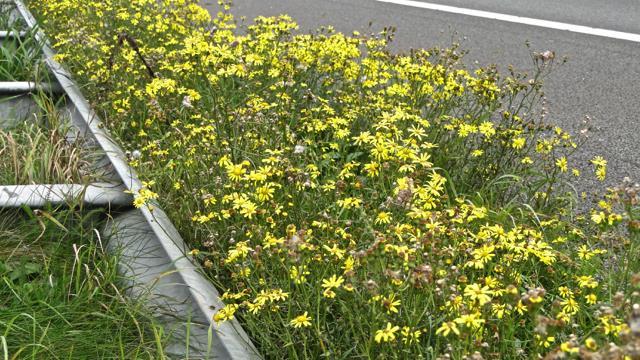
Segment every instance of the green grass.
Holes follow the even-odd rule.
[[[41,59],[42,42],[37,40],[35,36],[37,29],[32,29],[27,31],[24,37],[14,36],[0,39],[0,81],[34,81],[41,80],[46,73],[44,65]],[[0,31],[7,31],[17,33],[21,31],[25,31],[25,27],[21,19],[12,19],[11,12],[12,7],[6,5],[0,4]]]
[[[36,105],[31,113],[29,118],[10,129],[0,130],[0,184],[24,184],[85,183],[95,178],[91,174],[91,160],[97,156],[95,151],[89,147],[84,146],[82,138],[70,143],[67,137],[71,131],[68,118],[58,111],[60,104],[47,95],[40,94],[32,96]]]
[[[103,241],[95,230],[101,226],[98,211],[87,213],[71,211],[29,211],[11,210],[0,212],[0,359],[132,359],[159,358],[166,340],[161,327],[153,322],[148,314],[143,311],[139,304],[126,299],[119,285],[122,280],[117,273],[117,258],[106,254]]]
[[[12,16],[11,12],[15,9],[15,7],[12,1],[4,1],[0,3],[0,31],[5,30],[11,28],[24,29],[26,24],[20,19],[16,19]]]
[[[29,31],[24,38],[14,37],[2,40],[0,47],[0,81],[36,81],[43,78],[44,70],[44,65],[40,59],[42,44],[35,39],[33,31]]]
[[[53,209],[40,210],[22,209],[0,209],[0,359],[165,359],[164,349],[173,334],[166,331],[143,306],[143,300],[131,300],[126,295],[128,281],[118,273],[118,256],[105,251],[105,241],[98,232],[105,220],[104,209],[82,210],[82,206],[67,205],[75,210]],[[63,100],[39,93],[30,95],[35,104],[26,119],[18,119],[17,125],[0,130],[0,185],[56,183],[86,183],[96,178],[93,160],[100,154],[89,147],[80,138],[70,143],[69,136],[73,132],[68,119],[60,110]],[[41,45],[30,31],[25,37],[0,40],[0,81],[46,81],[41,55]],[[0,2],[0,30],[18,31],[25,28],[18,22],[10,22],[10,7]],[[11,103],[18,98],[2,98],[0,102]]]

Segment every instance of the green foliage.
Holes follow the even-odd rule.
[[[82,137],[78,135],[78,131],[71,128],[70,120],[60,108],[63,100],[55,100],[46,94],[38,93],[29,97],[13,98],[7,98],[0,100],[6,102],[3,106],[10,106],[14,100],[23,101],[33,100],[33,106],[24,114],[27,118],[14,120],[17,124],[6,129],[0,129],[0,184],[10,185],[71,183],[84,184],[99,177],[96,173],[99,169],[91,168],[91,162],[99,157],[100,153],[88,145]],[[71,142],[70,135],[75,135],[76,139]]]
[[[153,334],[160,329],[138,303],[126,299],[119,287],[122,279],[117,273],[117,257],[107,255],[104,251],[102,240],[94,229],[100,226],[97,215],[99,211],[83,214],[78,212],[61,210],[41,210],[35,211],[5,210],[0,213],[0,338],[0,354],[6,354],[5,359],[55,359],[64,358],[121,359],[142,358],[155,359],[167,340],[164,336],[158,344]]]
[[[42,43],[35,38],[36,29],[28,31],[24,36],[11,36],[4,39],[0,39],[0,81],[39,81],[45,78],[44,64],[41,59],[41,53]],[[20,27],[15,26],[10,28],[2,28],[2,31],[8,31],[16,34],[20,33]]]

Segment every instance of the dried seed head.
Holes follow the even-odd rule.
[[[373,291],[377,289],[378,285],[377,284],[374,280],[370,279],[365,282],[365,286],[369,291]]]
[[[553,60],[555,57],[555,52],[549,50],[545,50],[541,55],[542,59],[545,61]]]

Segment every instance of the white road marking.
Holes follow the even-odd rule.
[[[525,17],[511,15],[465,8],[430,3],[411,0],[375,0],[375,1],[438,11],[483,18],[503,21],[560,30],[611,38],[636,42],[640,42],[640,34],[629,33],[605,29],[565,23]]]

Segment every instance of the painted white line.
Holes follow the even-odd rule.
[[[585,34],[637,42],[640,42],[640,34],[629,33],[605,29],[545,20],[484,11],[450,6],[423,2],[411,0],[375,0],[375,1],[438,11],[483,18],[503,21],[528,25]]]

